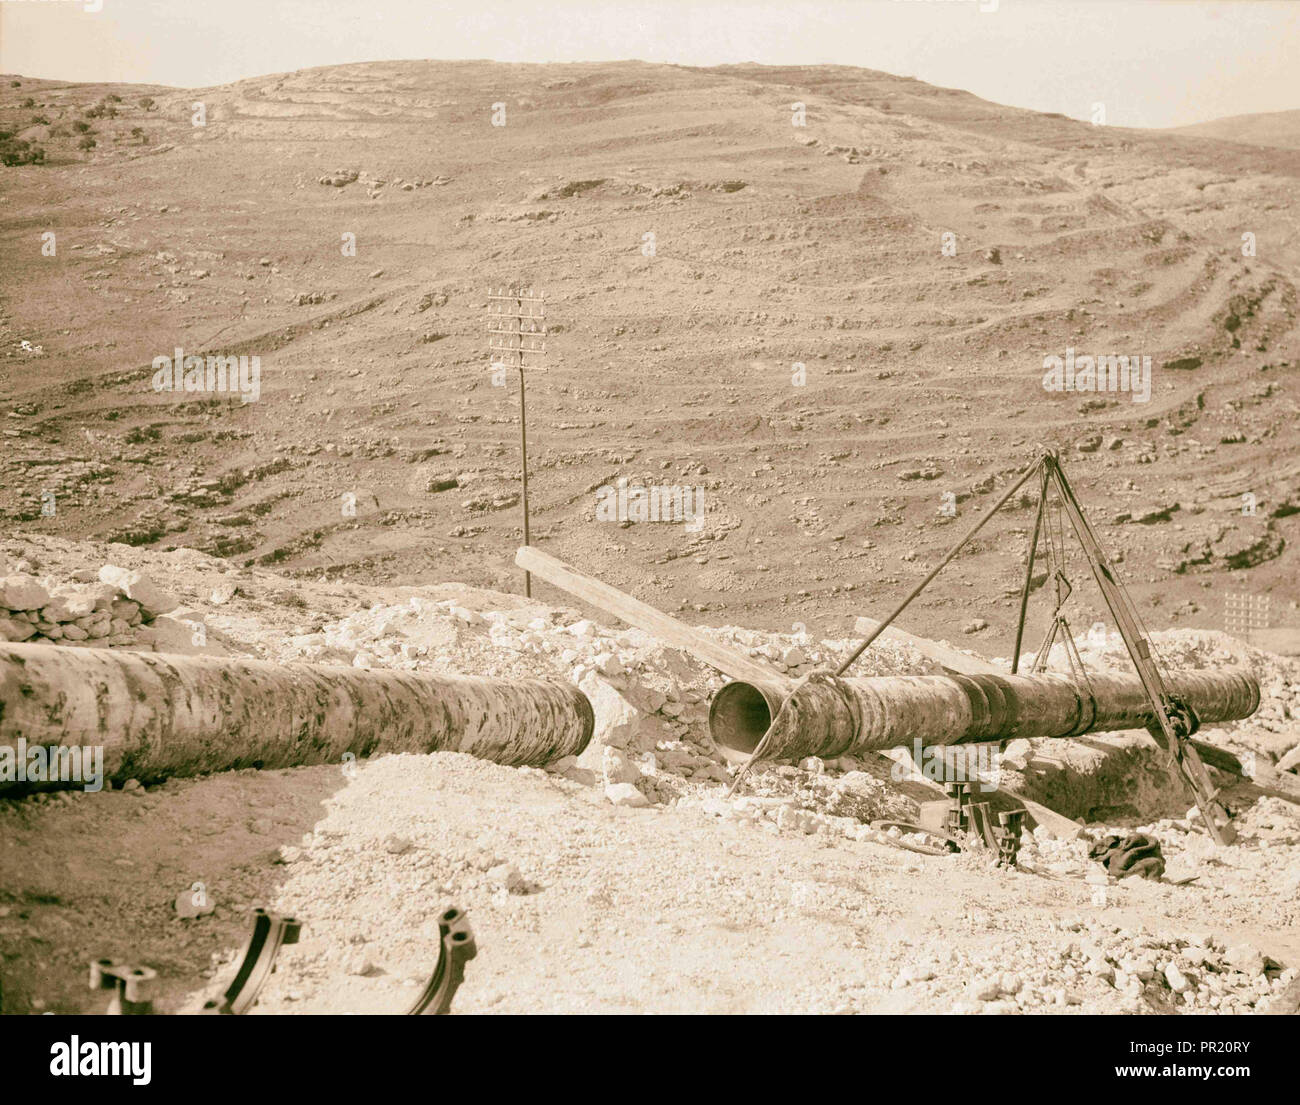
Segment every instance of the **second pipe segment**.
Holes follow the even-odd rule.
[[[799,685],[764,755],[774,759],[829,758],[911,744],[917,738],[925,745],[946,745],[1038,737],[1071,737],[1093,732],[1145,728],[1155,720],[1152,707],[1137,675],[1092,675],[1088,685],[1060,675],[951,675],[836,678]],[[761,683],[738,681],[726,684],[713,699],[708,720],[714,741],[729,761],[747,761],[792,687],[781,679]],[[1246,718],[1259,707],[1259,683],[1246,671],[1171,673],[1167,690],[1190,706],[1204,724]]]

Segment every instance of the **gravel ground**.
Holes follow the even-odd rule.
[[[1264,953],[1290,963],[1300,959],[1295,855],[1300,829],[1293,807],[1279,802],[1246,823],[1247,840],[1199,867],[1199,882],[1184,886],[1139,882],[1089,884],[1084,843],[1037,842],[1024,850],[1027,865],[1076,860],[1078,875],[995,870],[976,855],[933,857],[740,816],[719,817],[682,801],[673,809],[625,809],[600,800],[599,792],[533,769],[509,769],[454,754],[388,757],[370,764],[328,801],[329,813],[301,844],[283,849],[288,872],[275,906],[309,920],[307,936],[284,954],[260,1012],[392,1012],[408,1006],[435,960],[439,910],[452,903],[468,911],[480,948],[455,1005],[461,1012],[947,1012],[951,1011],[1154,1012],[1213,1007],[1245,1011],[1296,973],[1265,969]],[[1264,928],[1245,906],[1271,898],[1277,910]],[[1181,968],[1187,988],[1175,992],[1165,976],[1170,963]],[[1208,858],[1194,836],[1186,857]]]
[[[1190,823],[1156,822],[1170,867],[1165,882],[1112,882],[1086,856],[1086,841],[1026,840],[1017,871],[998,870],[975,853],[935,858],[844,833],[849,816],[810,812],[815,777],[787,766],[756,774],[754,792],[785,798],[774,806],[722,801],[723,786],[705,782],[668,805],[636,809],[610,804],[599,788],[538,770],[507,768],[451,753],[385,757],[358,765],[351,779],[337,766],[232,773],[144,788],[0,804],[6,1012],[97,1010],[104,999],[84,991],[84,961],[99,953],[134,959],[160,969],[163,1007],[192,1006],[232,962],[253,904],[292,912],[307,923],[301,944],[285,950],[259,1012],[390,1012],[409,1006],[436,957],[438,913],[450,903],[468,911],[481,950],[456,1001],[457,1011],[992,1011],[1096,1012],[1247,1009],[1288,981],[1300,959],[1300,823],[1295,805],[1265,799],[1241,819],[1241,843],[1216,851]],[[215,910],[198,918],[179,919],[172,898],[202,880]],[[860,800],[875,812],[876,791],[867,786]],[[822,784],[839,792],[848,774]]]

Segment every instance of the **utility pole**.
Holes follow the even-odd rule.
[[[545,292],[540,290],[502,287],[489,290],[489,352],[493,371],[516,367],[519,375],[521,466],[521,496],[523,519],[523,544],[530,545],[526,420],[525,367],[537,371],[546,371],[541,361],[545,353]],[[525,595],[531,598],[531,574],[525,570]]]

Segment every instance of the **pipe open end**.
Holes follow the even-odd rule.
[[[710,734],[718,749],[729,762],[742,763],[747,762],[771,723],[773,708],[761,690],[752,684],[736,681],[727,684],[715,695],[710,708],[709,719]]]

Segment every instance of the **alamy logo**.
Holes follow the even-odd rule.
[[[684,522],[686,531],[697,532],[702,528],[704,508],[703,499],[705,489],[671,485],[646,487],[638,486],[629,487],[626,478],[618,478],[617,487],[603,485],[597,489],[596,520],[602,522]]]
[[[1053,354],[1046,356],[1042,362],[1045,373],[1042,383],[1045,390],[1082,392],[1123,391],[1131,393],[1133,402],[1148,402],[1150,398],[1152,365],[1150,356],[1105,354],[1095,357],[1076,354],[1074,347],[1068,347],[1064,359]]]
[[[170,391],[192,393],[231,393],[238,392],[242,403],[256,402],[260,397],[260,357],[208,355],[184,354],[183,349],[177,346],[173,357],[161,356],[154,358],[152,386],[156,392]]]
[[[49,1071],[52,1076],[130,1076],[134,1085],[148,1085],[151,1081],[151,1043],[134,1041],[128,1043],[81,1041],[79,1036],[73,1034],[68,1042],[57,1042],[51,1045]]]
[[[25,738],[19,737],[15,747],[6,745],[0,746],[0,783],[16,783],[81,782],[85,791],[96,792],[103,788],[103,746],[28,745]]]
[[[920,738],[914,738],[910,756],[916,767],[927,780],[938,783],[959,782],[977,783],[982,792],[989,793],[997,790],[1000,784],[1001,766],[1001,754],[997,748],[986,744],[965,745],[952,749],[947,746],[922,746]],[[910,772],[900,757],[891,767],[891,778],[896,782],[902,782],[909,777]]]

